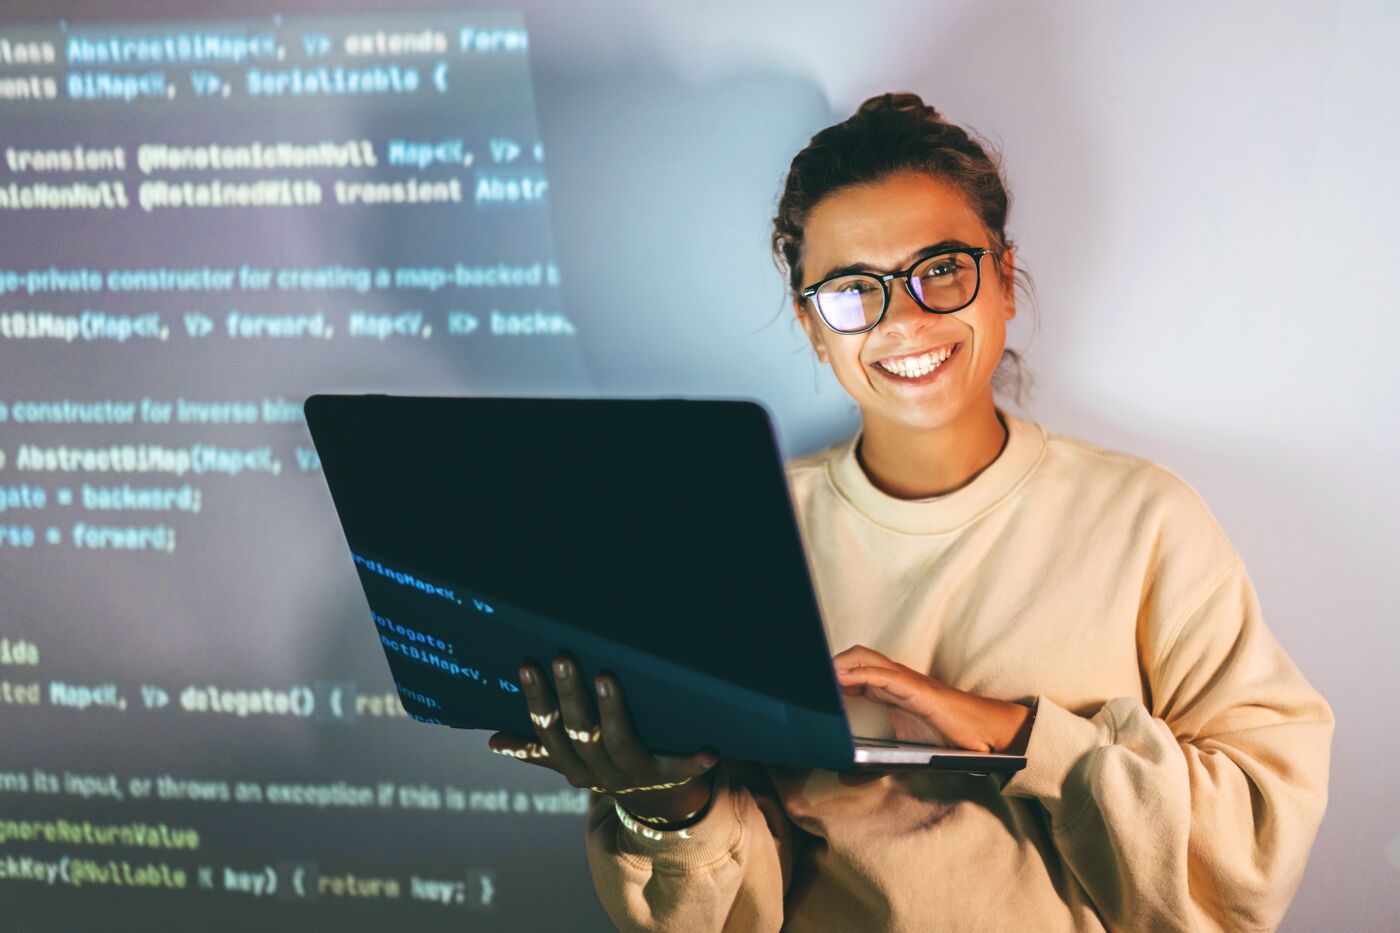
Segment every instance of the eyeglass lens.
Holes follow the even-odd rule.
[[[926,309],[934,311],[951,311],[961,308],[970,302],[978,287],[978,268],[974,257],[965,253],[950,253],[929,257],[910,272],[910,284],[917,299]],[[857,273],[833,279],[823,284],[814,296],[818,311],[832,328],[843,331],[858,331],[873,325],[879,318],[885,306],[885,284],[872,274]]]

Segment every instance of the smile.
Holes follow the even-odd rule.
[[[934,374],[959,352],[963,343],[959,342],[938,349],[915,355],[882,359],[871,364],[874,369],[889,377],[894,378],[902,382],[913,383],[931,382]]]

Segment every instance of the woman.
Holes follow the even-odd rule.
[[[774,256],[788,274],[795,312],[816,353],[861,408],[862,428],[852,439],[788,463],[788,476],[844,692],[880,704],[898,738],[1026,754],[1028,767],[1007,777],[911,771],[843,774],[717,760],[707,749],[686,759],[652,756],[637,742],[614,679],[584,685],[569,658],[556,658],[551,678],[530,662],[521,671],[538,735],[491,737],[493,749],[553,768],[594,793],[586,846],[598,893],[614,922],[628,930],[1262,930],[1276,927],[1296,889],[1325,807],[1333,713],[1269,633],[1243,562],[1193,487],[1160,465],[1051,432],[998,406],[992,388],[1015,307],[1013,247],[1004,230],[1009,201],[996,164],[978,143],[909,93],[868,99],[850,119],[819,132],[793,161],[773,227]]]

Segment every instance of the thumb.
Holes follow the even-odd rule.
[[[712,749],[706,748],[690,756],[683,757],[671,756],[658,756],[658,769],[666,781],[676,781],[687,780],[704,774],[716,766],[719,760],[718,753]]]

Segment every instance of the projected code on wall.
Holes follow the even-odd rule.
[[[395,683],[384,657],[518,701],[501,677],[413,618],[368,610],[305,425],[302,400],[317,391],[445,395],[567,392],[590,388],[557,264],[544,145],[536,123],[525,20],[515,11],[414,12],[428,4],[395,3],[372,15],[160,21],[0,23],[0,619],[0,892],[8,928],[76,929],[97,915],[121,929],[346,929],[346,922],[460,930],[466,911],[489,914],[491,929],[558,928],[592,901],[579,841],[585,794],[488,754],[484,734],[429,727],[438,698],[423,684]],[[566,879],[575,895],[541,906],[533,893],[539,872]]]

